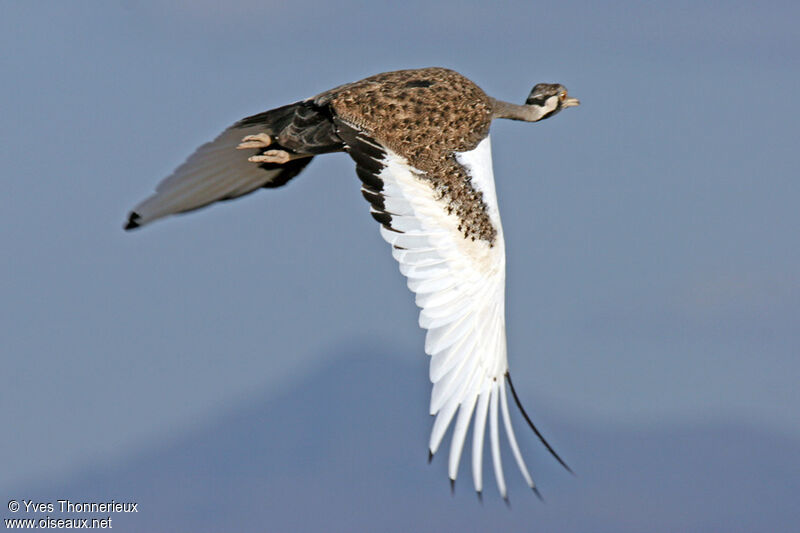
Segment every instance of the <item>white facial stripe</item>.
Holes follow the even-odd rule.
[[[559,99],[560,98],[556,95],[550,97],[545,101],[545,105],[543,107],[543,116],[548,114],[556,110],[558,106]]]

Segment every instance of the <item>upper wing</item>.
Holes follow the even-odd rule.
[[[302,171],[315,154],[342,150],[341,140],[336,136],[329,116],[311,102],[298,102],[243,119],[227,129],[213,141],[203,145],[168,177],[159,183],[154,194],[136,206],[129,216],[126,229],[132,229],[168,215],[194,210],[214,202],[240,197],[263,187],[279,187]],[[248,160],[253,156],[269,154],[272,150],[286,158],[267,162],[255,162]],[[249,143],[252,147],[239,146],[248,135],[262,135],[266,141]]]
[[[506,498],[506,488],[502,470],[499,444],[498,413],[501,412],[510,447],[523,476],[531,489],[535,486],[519,450],[511,424],[504,378],[507,373],[507,361],[504,310],[505,252],[492,175],[490,143],[488,137],[475,150],[455,155],[472,179],[472,184],[481,191],[497,235],[493,245],[483,240],[466,239],[458,227],[459,221],[436,196],[429,182],[420,178],[420,171],[412,167],[406,159],[381,145],[353,126],[340,121],[339,134],[357,165],[356,170],[363,183],[361,192],[371,204],[371,213],[382,225],[381,236],[392,245],[392,252],[416,297],[416,304],[421,308],[419,325],[427,330],[424,350],[431,356],[430,377],[433,384],[429,413],[436,416],[429,442],[430,454],[437,452],[449,424],[456,418],[449,455],[449,478],[455,480],[467,431],[474,415],[472,454],[473,479],[477,492],[482,491],[482,457],[485,429],[488,415],[492,460],[499,490]]]

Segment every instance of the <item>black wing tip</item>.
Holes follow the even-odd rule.
[[[483,497],[481,489],[476,491],[477,497],[478,499],[481,504],[483,504]]]
[[[571,468],[566,463],[557,453],[540,432],[533,423],[529,416],[522,405],[513,385],[509,372],[506,372],[505,376],[511,390],[515,402],[527,423],[531,428],[542,443],[550,453],[559,463],[564,468],[571,474],[574,476],[575,474]]]
[[[455,489],[455,479],[450,478],[450,485],[451,495],[453,495],[454,497]]]
[[[429,448],[428,453],[428,457],[427,461],[430,465],[432,461],[434,456],[434,454]]]
[[[510,501],[508,495],[504,495],[503,498],[505,504],[508,509],[511,509],[511,506]]]
[[[539,500],[544,503],[545,501],[543,497],[537,487],[535,485],[531,487],[531,488],[534,493]]]
[[[140,227],[140,223],[141,217],[137,212],[131,212],[125,225],[124,228],[127,231],[129,231]]]

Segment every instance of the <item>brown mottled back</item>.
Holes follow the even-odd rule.
[[[384,73],[333,89],[316,97],[313,102],[318,105],[330,105],[336,115],[361,129],[383,145],[407,159],[412,165],[425,173],[424,177],[447,204],[448,212],[455,213],[462,222],[460,228],[466,238],[487,240],[492,245],[497,232],[491,223],[481,193],[473,188],[465,171],[456,161],[453,153],[473,150],[488,134],[492,116],[492,105],[488,96],[473,82],[452,70],[435,67]]]

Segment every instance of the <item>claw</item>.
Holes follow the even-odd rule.
[[[256,163],[273,163],[282,164],[286,163],[292,159],[292,155],[283,150],[270,150],[261,155],[255,155],[248,158],[248,161]]]
[[[258,134],[245,136],[237,147],[237,149],[264,148],[268,146],[273,142],[270,136],[264,133]]]

